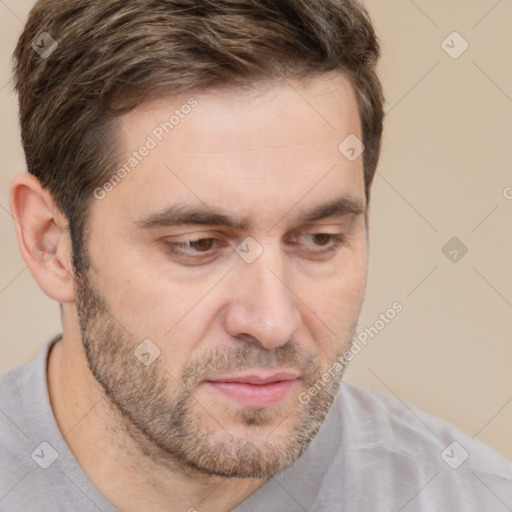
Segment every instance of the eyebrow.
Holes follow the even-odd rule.
[[[253,223],[247,218],[238,218],[228,214],[224,210],[181,203],[166,208],[162,211],[154,213],[135,221],[136,226],[145,229],[149,229],[187,225],[199,225],[224,227],[237,231],[247,231],[251,229]],[[364,212],[363,204],[359,199],[345,194],[335,199],[316,206],[310,210],[301,212],[298,216],[292,218],[294,223],[304,224],[333,217],[342,217],[348,214],[360,214]]]

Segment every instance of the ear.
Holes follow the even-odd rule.
[[[55,204],[51,195],[41,184],[36,177],[28,173],[23,173],[14,178],[11,184],[10,193],[10,206],[15,225],[18,244],[22,256],[32,275],[46,295],[59,302],[75,302],[74,283],[70,240],[67,221]]]

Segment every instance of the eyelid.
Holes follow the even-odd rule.
[[[164,241],[165,246],[170,253],[178,258],[182,257],[191,263],[196,262],[199,264],[204,263],[208,263],[207,258],[214,258],[220,248],[221,250],[224,245],[220,239],[213,236],[201,236],[194,238],[176,242]],[[313,248],[302,251],[312,257],[317,258],[327,257],[332,254],[338,252],[346,242],[346,235],[343,233],[331,233],[319,231],[300,233],[294,238],[300,238],[304,236],[327,235],[330,239],[326,249],[324,246],[317,246],[317,250]],[[214,240],[216,243],[216,247],[203,252],[201,251],[191,251],[180,246],[197,242],[203,240]],[[300,245],[293,241],[292,244]]]
[[[320,223],[312,223],[291,229],[282,235],[286,238],[297,235],[311,234],[339,234],[338,232],[341,228],[346,228],[345,223],[339,222],[328,222]],[[240,242],[249,235],[239,235],[228,229],[220,231],[215,229],[210,230],[206,229],[192,232],[185,232],[164,237],[165,240],[169,239],[170,240],[184,238],[184,241],[192,241],[207,238],[215,238],[219,237],[240,239]],[[339,230],[333,233],[329,233],[328,228]],[[267,233],[273,230],[271,228]]]
[[[220,242],[226,238],[232,238],[230,234],[214,232],[216,233],[197,232],[188,234],[187,233],[163,238],[163,242],[171,245],[178,245],[196,242],[207,239],[215,239]],[[333,237],[342,235],[339,231],[331,232],[327,229],[323,230],[318,228],[318,224],[314,226],[301,228],[286,233],[285,236],[288,240],[298,238],[309,235],[314,235],[325,234]],[[246,237],[244,236],[236,236],[235,246],[239,245]],[[327,226],[331,226],[339,230],[341,226],[335,226],[332,224],[324,224]]]

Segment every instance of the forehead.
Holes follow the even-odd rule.
[[[277,85],[257,87],[250,90],[218,89],[158,99],[144,104],[121,118],[118,126],[122,153],[120,165],[126,167],[122,179],[107,196],[104,201],[133,220],[139,219],[142,212],[163,210],[175,202],[228,209],[232,206],[232,213],[249,217],[252,212],[275,220],[276,209],[290,208],[297,203],[310,205],[343,195],[363,199],[364,187],[362,157],[351,162],[338,148],[348,136],[362,137],[358,105],[355,91],[347,78],[337,73],[300,81],[289,80]]]
[[[323,142],[329,144],[331,138],[337,139],[349,130],[361,138],[361,128],[356,93],[349,78],[336,71],[301,80],[284,79],[279,82],[252,84],[250,88],[218,87],[204,91],[191,91],[146,102],[120,118],[119,133],[125,149],[132,150],[141,140],[141,136],[151,135],[159,145],[172,145],[174,140],[179,141],[182,152],[199,153],[210,149],[217,153],[219,148],[238,150],[272,148],[281,143],[285,145],[307,143],[321,147]]]

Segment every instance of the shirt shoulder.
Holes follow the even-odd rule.
[[[404,456],[417,458],[420,453],[422,462],[438,463],[437,455],[442,454],[442,460],[446,460],[449,467],[463,464],[475,470],[501,474],[507,477],[512,477],[512,464],[492,448],[479,440],[471,437],[449,422],[422,410],[415,405],[384,393],[345,382],[340,391],[339,403],[341,407],[336,409],[366,427],[358,437],[360,442],[364,444],[377,441],[382,448]],[[460,446],[451,446],[454,442]],[[441,451],[436,455],[436,449]]]
[[[60,336],[54,338],[44,345],[34,361],[20,365],[0,376],[0,512],[51,512],[72,510],[113,512],[117,511],[94,487],[92,483],[83,472],[64,440],[55,419],[49,398],[46,377],[47,357],[51,346]]]
[[[356,501],[376,507],[375,496],[384,497],[398,510],[413,510],[418,511],[441,509],[475,511],[506,511],[512,509],[512,464],[488,445],[471,437],[449,422],[427,413],[414,405],[384,393],[343,382],[332,410],[333,416],[328,420],[340,426],[340,440],[335,460],[342,461],[344,469],[356,476],[352,480],[352,489],[361,487],[355,483],[359,477],[370,483],[365,497],[352,498]],[[350,463],[346,465],[347,457]]]

